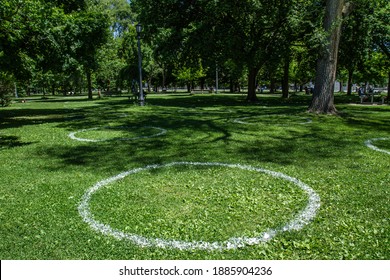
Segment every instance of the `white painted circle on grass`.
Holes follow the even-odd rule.
[[[254,167],[237,164],[232,164],[208,162],[174,162],[167,164],[158,164],[130,170],[104,180],[97,183],[84,194],[78,207],[79,213],[83,219],[92,229],[105,235],[111,236],[120,240],[127,240],[137,245],[145,247],[173,248],[183,250],[220,250],[235,249],[249,245],[254,245],[271,240],[276,234],[287,231],[300,230],[314,218],[320,206],[320,198],[318,194],[307,185],[295,178],[286,175],[282,173]],[[95,220],[90,208],[89,204],[92,197],[95,192],[104,187],[128,176],[142,171],[174,166],[179,165],[208,166],[220,166],[230,168],[235,168],[264,173],[291,182],[304,191],[308,196],[308,205],[290,221],[282,227],[273,229],[269,229],[258,236],[252,237],[232,237],[224,241],[211,242],[201,241],[187,241],[156,238],[150,238],[131,233],[127,233]]]
[[[144,136],[140,136],[124,138],[111,138],[97,139],[93,139],[77,137],[76,134],[83,132],[91,131],[101,129],[101,127],[97,127],[86,129],[79,130],[75,132],[73,132],[68,135],[71,139],[79,141],[88,142],[100,142],[114,140],[120,140],[122,141],[139,139],[144,138],[150,138],[160,136],[168,132],[164,129],[159,127],[147,126],[143,126],[143,128],[149,128],[154,129],[160,131],[154,134]],[[129,128],[131,127],[119,126],[115,128]],[[105,128],[111,128],[109,127],[102,127]]]
[[[233,122],[241,124],[251,125],[254,124],[258,124],[255,122],[247,122],[246,120],[252,117],[243,117],[241,118],[237,118],[233,120]],[[298,116],[296,116],[297,118],[302,119],[302,122],[297,122],[297,124],[307,124],[312,123],[312,120],[309,118],[302,117]],[[279,116],[289,117],[286,115],[258,115],[260,116],[255,116],[260,118],[263,117]],[[289,125],[284,123],[279,124],[275,123],[275,125]]]
[[[390,140],[390,138],[373,138],[375,139],[370,139],[365,141],[365,145],[370,148],[376,151],[377,151],[388,154],[390,155],[390,151],[383,149],[381,149],[374,145],[373,142],[380,141]]]

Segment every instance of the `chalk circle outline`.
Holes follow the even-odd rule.
[[[388,154],[390,155],[390,151],[387,151],[389,150],[379,148],[372,143],[376,141],[381,141],[390,140],[390,137],[385,137],[383,138],[376,138],[370,139],[365,141],[365,145],[369,148],[376,151]]]
[[[78,207],[78,211],[84,222],[88,224],[92,229],[105,235],[114,237],[119,240],[126,240],[131,242],[136,245],[143,247],[153,247],[184,250],[229,250],[258,244],[266,242],[270,240],[279,233],[293,230],[298,231],[311,222],[314,218],[320,206],[320,197],[313,189],[299,180],[279,172],[269,170],[245,165],[213,162],[171,162],[173,163],[150,165],[140,168],[133,169],[101,181],[97,183],[85,192]],[[103,187],[122,179],[132,174],[144,171],[167,167],[177,166],[180,165],[205,166],[217,166],[231,168],[236,168],[263,173],[292,182],[301,189],[308,195],[308,202],[307,206],[285,225],[281,227],[273,229],[269,229],[256,237],[232,237],[224,241],[209,242],[205,241],[186,241],[169,239],[153,238],[149,238],[139,235],[130,233],[126,233],[96,220],[90,210],[89,203],[93,194]]]
[[[157,137],[167,133],[167,130],[164,129],[159,127],[151,126],[142,126],[142,128],[150,128],[155,129],[160,131],[160,132],[150,135],[144,136],[140,136],[125,138],[111,138],[97,139],[81,138],[76,136],[77,133],[87,132],[88,131],[97,130],[103,128],[112,128],[114,127],[107,126],[103,127],[96,127],[85,129],[79,130],[75,132],[73,132],[68,135],[71,139],[84,142],[97,142],[112,141],[116,140],[117,141],[126,141],[147,138]],[[115,128],[132,128],[132,127],[136,128],[140,128],[141,127],[131,126],[116,126]]]
[[[248,119],[253,117],[254,116],[249,116],[251,117],[247,117],[237,118],[232,121],[235,123],[236,123],[248,125],[255,125],[259,123],[254,122],[245,122],[244,120]],[[301,119],[305,119],[305,122],[300,122],[295,124],[302,124],[300,125],[308,124],[312,123],[312,119],[311,118],[307,118],[299,116],[293,116]],[[291,115],[260,115],[255,117],[260,117],[258,118],[265,117],[278,116],[282,116],[287,117]],[[286,125],[284,124],[272,124],[275,125]]]

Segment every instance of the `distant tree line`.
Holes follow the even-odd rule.
[[[311,81],[315,85],[312,103],[308,106],[311,112],[335,113],[333,102],[333,86],[336,79],[345,83],[348,93],[352,95],[352,84],[388,85],[390,76],[390,3],[386,0],[256,0],[250,1],[234,0],[226,1],[204,0],[135,0],[131,1],[123,0],[2,0],[0,7],[0,74],[2,87],[30,94],[32,90],[50,94],[72,94],[87,91],[90,99],[93,89],[109,92],[129,90],[133,82],[138,77],[137,60],[137,47],[135,25],[140,22],[143,26],[142,39],[142,49],[144,81],[150,91],[176,86],[185,86],[190,92],[195,86],[206,90],[215,86],[217,74],[219,84],[233,92],[247,87],[247,100],[252,102],[258,99],[257,93],[264,85],[272,92],[281,87],[283,98],[288,98],[291,85],[300,90]]]

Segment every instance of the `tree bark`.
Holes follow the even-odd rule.
[[[275,93],[276,91],[276,84],[275,79],[273,75],[274,74],[271,74],[270,81],[270,93]]]
[[[251,68],[249,71],[248,78],[248,90],[247,101],[254,102],[255,102],[258,100],[256,94],[256,77],[258,73],[259,69],[255,68]]]
[[[387,94],[388,92],[387,97],[387,101],[390,105],[390,72],[389,70],[388,77],[388,83]]]
[[[230,89],[230,93],[234,93],[234,87],[235,89],[234,85],[234,82],[232,78],[231,77],[229,84]]]
[[[352,95],[352,88],[353,84],[352,86],[353,73],[354,71],[350,69],[349,71],[348,69],[348,83],[347,94],[348,96]]]
[[[284,64],[284,71],[282,87],[282,97],[285,98],[289,98],[289,77],[290,59],[290,50],[288,50],[288,51],[286,54]]]
[[[324,30],[328,33],[327,44],[322,51],[317,63],[314,92],[311,104],[308,109],[309,112],[323,114],[333,114],[337,113],[334,103],[334,85],[336,77],[336,71],[338,56],[338,50],[341,32],[341,29],[343,10],[345,4],[345,0],[326,0],[326,7],[324,25]]]
[[[88,99],[92,100],[93,99],[92,88],[92,80],[91,76],[92,74],[90,69],[87,69],[86,72],[87,81],[88,93]]]

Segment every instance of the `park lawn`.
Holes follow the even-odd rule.
[[[370,139],[385,138],[374,143],[380,149],[390,151],[390,106],[361,106],[355,97],[336,96],[339,116],[318,116],[305,113],[310,97],[298,94],[285,101],[276,95],[262,95],[258,104],[247,104],[242,94],[149,94],[146,107],[141,107],[129,102],[125,96],[89,101],[82,97],[34,97],[6,108],[0,108],[0,204],[0,259],[336,259],[390,259],[390,211],[390,155],[367,147],[364,142]],[[191,244],[197,241],[222,243],[234,237],[258,237],[273,228],[278,233],[266,242],[230,249],[205,250],[189,247],[185,251],[171,246],[141,246],[129,240],[120,240],[92,229],[80,214],[80,205],[89,189],[97,185],[101,187],[87,201],[93,219],[125,235],[150,240],[177,240]],[[271,174],[255,171],[260,169],[276,172],[298,180],[312,189],[321,199],[314,217],[299,230],[280,231],[309,204],[309,195],[293,182]],[[105,182],[119,174],[123,175],[121,179]]]

